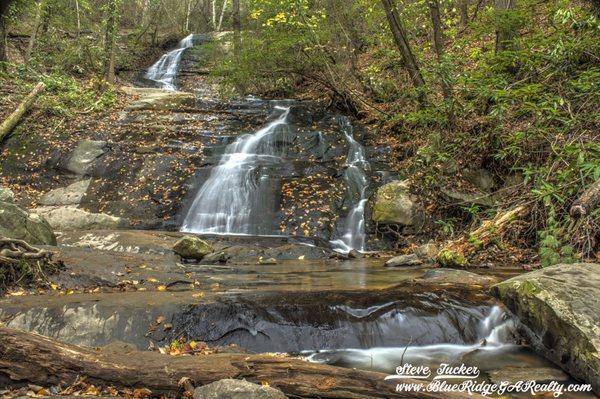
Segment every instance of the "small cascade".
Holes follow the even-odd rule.
[[[285,150],[278,147],[277,138],[283,133],[290,132],[287,120],[290,111],[289,107],[276,106],[275,111],[281,115],[256,133],[243,135],[227,147],[219,163],[212,171],[210,176],[198,192],[186,216],[181,230],[185,232],[212,234],[266,234],[273,233],[264,227],[264,222],[269,220],[268,198],[269,188],[268,175],[261,173],[261,169],[281,163]]]
[[[369,179],[366,173],[370,169],[370,165],[366,157],[364,147],[354,139],[353,132],[353,127],[348,117],[342,116],[338,121],[346,137],[349,147],[344,175],[344,180],[346,181],[348,189],[348,196],[354,202],[354,206],[350,211],[346,219],[344,233],[342,237],[331,242],[335,250],[346,253],[352,250],[364,251],[366,239],[364,213],[367,200],[367,191],[369,184]]]
[[[178,71],[180,62],[184,52],[189,48],[193,46],[193,39],[194,35],[190,34],[180,42],[177,48],[165,54],[153,65],[147,70],[146,78],[158,83],[162,89],[173,91],[176,91],[175,81]]]
[[[417,365],[425,365],[436,368],[442,363],[468,363],[472,362],[482,368],[492,359],[503,359],[508,362],[521,362],[519,346],[515,344],[516,328],[514,319],[510,318],[502,308],[495,306],[490,309],[488,314],[480,320],[476,327],[475,341],[460,343],[440,343],[399,347],[375,347],[367,349],[356,348],[323,350],[315,352],[307,351],[307,360],[315,362],[356,367],[366,367],[390,373],[395,367],[404,363],[411,363]],[[406,317],[398,319],[398,330],[409,321]]]

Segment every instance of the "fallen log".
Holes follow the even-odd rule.
[[[15,111],[0,125],[0,143],[8,136],[31,107],[39,95],[43,92],[45,88],[45,84],[43,82],[39,82],[29,94],[25,98],[19,105]]]
[[[266,383],[281,390],[291,398],[343,398],[347,399],[396,398],[481,398],[477,395],[421,392],[395,392],[396,381],[385,381],[385,374],[307,362],[298,359],[264,355],[257,355],[222,353],[193,356],[171,356],[149,351],[139,351],[125,345],[94,349],[80,347],[35,334],[0,326],[0,381],[8,381],[15,385],[30,383],[44,386],[55,385],[68,386],[84,375],[89,383],[120,388],[146,388],[152,390],[152,396],[166,395],[175,397],[180,389],[180,381],[192,381],[197,386],[228,378],[243,379],[257,383]]]
[[[438,254],[437,259],[438,263],[442,266],[448,267],[455,266],[464,267],[469,265],[469,257],[478,251],[484,248],[495,238],[501,238],[504,233],[515,221],[523,217],[528,213],[528,209],[524,206],[519,206],[508,211],[499,213],[492,219],[483,221],[481,225],[474,231],[456,240],[447,243]]]
[[[600,205],[600,179],[592,184],[572,205],[570,209],[570,215],[574,218],[580,218],[590,214]]]

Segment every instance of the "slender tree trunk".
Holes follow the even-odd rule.
[[[120,0],[108,0],[106,20],[105,48],[104,51],[104,76],[107,81],[112,84],[115,82],[115,69],[114,71],[115,57],[116,38],[119,19]]]
[[[188,0],[187,5],[186,16],[185,25],[185,29],[186,33],[190,31],[190,19],[192,7],[192,0]]]
[[[440,13],[439,0],[429,0],[428,3],[433,29],[434,46],[438,62],[442,66],[444,59],[444,38],[442,22]],[[442,69],[440,78],[443,95],[449,106],[449,111],[448,116],[452,124],[453,119],[452,100],[453,95],[452,94],[453,90],[448,75],[447,77]]]
[[[499,20],[496,32],[495,52],[498,52],[511,49],[511,42],[516,35],[516,27],[511,23],[511,19],[508,14],[516,8],[516,0],[495,0],[495,7],[498,19]]]
[[[77,35],[79,36],[81,32],[81,24],[80,13],[79,0],[75,0],[76,11],[77,25]]]
[[[462,29],[466,29],[468,25],[469,18],[468,13],[469,0],[458,0],[458,6],[460,17],[460,25]]]
[[[223,20],[226,7],[227,3],[227,0],[224,0],[223,3],[221,11],[217,28],[217,31],[221,31],[222,25]]]
[[[215,31],[217,30],[216,17],[216,1],[218,0],[212,0],[212,5],[211,3],[212,11],[211,15],[212,17],[212,27],[213,31]]]
[[[237,63],[241,62],[240,61],[241,47],[241,25],[240,8],[240,4],[239,0],[233,0],[232,5],[233,10],[232,11],[232,23],[234,34],[234,56]]]
[[[425,85],[424,80],[420,72],[417,61],[411,49],[406,32],[395,6],[393,0],[381,0],[382,4],[383,5],[394,40],[402,56],[405,68],[409,74],[415,88],[419,89]],[[425,100],[424,94],[420,94],[419,102],[424,102]]]
[[[33,29],[30,36],[28,46],[26,52],[25,59],[25,63],[28,63],[29,60],[35,47],[37,36],[41,26],[44,10],[45,4],[45,0],[39,0],[36,7],[36,14]]]

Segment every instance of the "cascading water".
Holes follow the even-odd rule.
[[[251,135],[243,135],[227,147],[219,163],[212,171],[210,176],[198,192],[185,218],[182,228],[183,232],[219,234],[268,234],[263,225],[256,222],[259,218],[264,220],[268,214],[266,195],[268,188],[268,175],[261,173],[261,169],[281,163],[286,148],[277,148],[279,134],[289,132],[289,126],[286,121],[290,111],[289,107],[276,106],[275,110],[281,114],[268,125]]]
[[[398,347],[378,347],[367,349],[336,349],[320,351],[310,354],[306,360],[323,363],[350,365],[354,367],[367,367],[383,371],[392,371],[396,366],[406,363],[436,367],[443,362],[451,363],[464,361],[470,356],[475,363],[484,363],[491,358],[506,356],[508,361],[510,353],[518,353],[520,347],[513,342],[516,328],[514,319],[510,318],[502,308],[495,306],[490,310],[488,315],[482,319],[477,327],[477,338],[473,344],[462,344],[440,343],[430,345]]]
[[[344,234],[342,237],[331,242],[335,250],[346,253],[352,250],[364,251],[366,238],[364,217],[365,207],[367,200],[366,194],[369,183],[369,179],[366,173],[370,169],[370,165],[366,157],[364,147],[354,139],[353,132],[353,127],[349,118],[345,116],[341,116],[338,121],[346,137],[349,146],[344,177],[348,187],[348,197],[355,201],[355,205],[351,210],[346,218]]]
[[[180,42],[177,48],[165,54],[153,65],[147,70],[146,78],[158,83],[162,89],[174,91],[176,90],[175,81],[178,71],[180,62],[184,52],[189,48],[193,46],[193,39],[194,35],[190,34]]]

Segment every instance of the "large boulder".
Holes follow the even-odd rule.
[[[55,230],[65,231],[70,230],[94,230],[113,229],[122,227],[126,222],[121,218],[101,213],[92,213],[73,207],[63,206],[57,207],[41,207],[31,210],[44,217]]]
[[[52,229],[48,222],[42,217],[34,213],[30,213],[14,204],[6,202],[0,202],[0,236],[4,236],[10,238],[24,240],[31,244],[38,245],[56,245],[56,238]]]
[[[211,245],[197,237],[191,236],[185,236],[178,240],[175,244],[173,248],[174,252],[186,259],[193,259],[200,260],[206,256],[214,251]]]
[[[80,175],[87,175],[97,159],[107,151],[107,144],[105,141],[81,140],[72,153],[66,166],[66,169],[73,173]]]
[[[259,385],[242,380],[229,379],[225,379],[194,389],[193,399],[286,399],[287,397],[279,390],[272,387]]]
[[[538,270],[506,280],[492,287],[492,292],[510,308],[519,318],[522,324],[522,331],[536,349],[577,379],[590,383],[596,392],[600,392],[600,314],[598,304],[600,304],[600,264],[577,263],[575,264],[562,264]]]
[[[394,224],[404,226],[412,226],[415,222],[417,206],[412,197],[409,191],[409,187],[406,181],[394,181],[380,187],[376,193],[373,207],[372,220],[380,224]]]
[[[11,203],[14,202],[14,195],[13,191],[7,188],[3,187],[0,186],[0,202],[7,202]]]
[[[86,179],[74,183],[66,187],[55,189],[48,192],[42,196],[38,202],[42,205],[50,206],[65,205],[76,205],[80,204],[90,184],[91,179]]]

